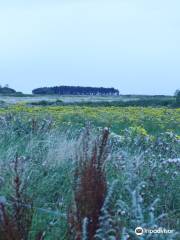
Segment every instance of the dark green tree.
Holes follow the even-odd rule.
[[[47,94],[52,95],[50,94],[67,95],[101,95],[105,96],[114,95],[119,95],[119,91],[118,90],[113,88],[94,87],[90,87],[72,86],[56,86],[54,87],[46,87],[34,89],[32,92],[34,94]]]
[[[177,89],[175,92],[176,103],[179,104],[180,104],[180,89]]]

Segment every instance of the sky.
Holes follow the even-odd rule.
[[[3,85],[7,84],[18,91],[22,91],[26,93],[31,93],[32,89],[39,87],[46,86],[70,85],[93,86],[114,87],[119,89],[122,94],[173,94],[180,86],[180,0],[108,0],[23,0],[0,0],[0,84]]]

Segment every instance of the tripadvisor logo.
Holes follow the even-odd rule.
[[[138,236],[142,236],[144,234],[170,234],[174,233],[175,230],[171,230],[163,228],[159,227],[161,228],[153,229],[155,228],[151,229],[148,229],[144,228],[144,229],[141,227],[137,227],[135,230],[135,234]]]
[[[139,227],[138,226],[135,230],[136,235],[140,236],[143,235],[144,231],[143,228]]]

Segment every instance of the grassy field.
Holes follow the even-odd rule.
[[[34,240],[38,239],[53,240],[117,240],[154,239],[161,240],[179,239],[180,197],[179,187],[180,183],[180,108],[126,107],[112,106],[108,107],[78,106],[28,106],[24,104],[16,104],[0,109],[0,240]],[[145,234],[139,238],[134,231],[137,226],[149,229],[165,228],[174,231],[170,234]]]
[[[122,96],[114,97],[116,96],[108,97],[110,96],[105,97],[101,96],[68,96],[50,95],[24,95],[23,97],[7,96],[2,95],[1,97],[0,95],[0,100],[9,103],[27,102],[31,102],[46,101],[51,101],[60,100],[66,103],[81,102],[88,102],[93,101],[91,102],[106,101],[127,101],[130,99],[135,100],[140,98],[137,96],[130,97],[128,96]]]
[[[1,95],[0,93],[0,101],[3,101],[10,104],[14,104],[22,102],[32,102],[47,101],[52,102],[58,100],[62,101],[65,103],[69,103],[88,102],[107,102],[120,101],[124,102],[131,101],[149,99],[169,100],[173,100],[174,96],[157,96],[137,95],[130,95],[110,96],[86,96],[80,95],[78,96],[74,95],[67,96],[69,95],[62,96],[64,95],[37,95],[23,94],[18,96],[14,95],[11,96],[7,95]]]

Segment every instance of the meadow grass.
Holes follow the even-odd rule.
[[[98,108],[69,106],[63,107],[27,107],[23,105],[17,105],[1,110],[0,123],[0,217],[1,224],[0,231],[0,240],[17,240],[24,239],[33,240],[37,239],[58,240],[112,239],[116,240],[131,239],[138,239],[134,232],[135,227],[154,228],[163,227],[169,229],[174,229],[174,233],[170,235],[157,235],[152,239],[178,239],[180,195],[179,187],[180,183],[179,169],[180,165],[180,131],[179,127],[180,119],[180,109],[154,108],[134,108],[102,107]],[[139,239],[151,239],[152,235],[146,234]],[[104,131],[108,131],[108,138],[103,142]],[[95,203],[97,207],[93,210]]]

